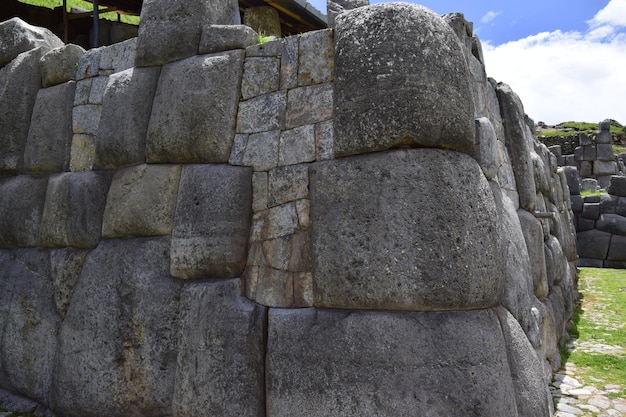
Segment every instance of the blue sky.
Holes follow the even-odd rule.
[[[596,122],[606,118],[613,118],[626,125],[626,0],[538,0],[516,1],[424,0],[411,2],[423,5],[440,14],[452,12],[463,12],[467,20],[474,22],[474,32],[481,40],[485,54],[487,74],[497,80],[508,84],[520,95],[527,113],[535,120],[553,124],[570,120]],[[319,10],[326,14],[326,0],[308,0]],[[380,0],[371,0],[372,4],[386,1]]]

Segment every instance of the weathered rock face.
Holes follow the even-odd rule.
[[[454,32],[446,22],[431,11],[419,5],[394,3],[358,8],[337,17],[335,39],[336,44],[335,57],[335,155],[340,156],[377,151],[404,146],[445,148],[468,153],[474,148],[473,104],[469,87],[467,64]]]
[[[0,68],[4,66],[22,53],[41,47],[47,50],[64,46],[63,42],[48,29],[37,27],[30,25],[18,18],[14,18],[7,21],[0,23],[0,38],[3,42],[0,46]]]
[[[422,7],[398,3],[368,6],[366,1],[331,1],[349,11],[337,15],[337,27],[256,45],[254,30],[232,23],[235,2],[145,1],[140,38],[84,52],[70,46],[50,51],[36,42],[11,56],[0,72],[0,319],[0,408],[27,408],[62,417],[140,416],[383,416],[430,415],[547,417],[551,413],[547,376],[560,365],[559,344],[564,342],[576,295],[576,240],[572,205],[594,240],[609,242],[601,250],[609,264],[624,263],[626,196],[568,201],[579,189],[570,172],[556,167],[557,158],[533,138],[519,98],[507,86],[487,78],[479,41],[461,13],[440,17]]]
[[[421,150],[403,150],[340,159],[314,164],[311,173],[311,213],[315,277],[315,304],[322,307],[409,310],[459,310],[491,307],[499,303],[502,286],[502,258],[495,205],[491,191],[475,160],[466,155],[450,151],[425,149]]]

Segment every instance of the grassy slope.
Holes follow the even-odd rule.
[[[573,337],[578,339],[577,346],[572,352],[564,353],[564,359],[572,363],[582,371],[582,377],[588,380],[593,378],[601,380],[606,384],[613,383],[626,384],[626,270],[612,269],[581,268],[579,279],[579,289],[582,295],[582,301],[575,311],[574,320],[574,325],[570,332]],[[587,350],[583,347],[591,344],[609,345],[617,348],[601,353]],[[626,388],[621,393],[614,396],[626,396]]]
[[[43,7],[53,8],[62,6],[62,0],[17,0],[23,3]],[[93,6],[92,3],[80,0],[67,0],[67,4],[68,10],[72,7],[83,8],[81,9],[92,10]],[[125,23],[137,25],[139,24],[139,17],[137,16],[121,15],[121,21]],[[101,18],[109,20],[117,21],[118,17],[117,13],[113,12],[109,13],[105,13],[100,15]]]

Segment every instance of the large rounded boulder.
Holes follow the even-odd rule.
[[[401,3],[385,3],[356,9],[337,16],[335,38],[335,84],[336,119],[335,156],[342,156],[402,147],[426,147],[441,148],[471,153],[475,142],[474,115],[467,64],[459,41],[451,27],[438,15],[423,6]]]

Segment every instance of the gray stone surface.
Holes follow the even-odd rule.
[[[450,310],[484,308],[499,304],[502,285],[502,256],[496,208],[491,191],[476,161],[470,157],[456,152],[431,149],[400,150],[333,160],[314,164],[311,169],[311,215],[315,278],[315,305],[324,307],[407,310]]]
[[[38,245],[39,241],[40,225],[44,206],[47,183],[47,176],[33,176],[21,175],[14,177],[0,178],[0,247],[4,248],[25,247],[33,247]]]
[[[77,81],[97,76],[99,74],[100,66],[100,62],[102,54],[105,48],[96,48],[88,50],[85,54],[84,53],[81,57],[78,64],[78,68],[76,70],[76,79]]]
[[[600,215],[600,203],[588,203],[585,201],[582,212],[581,213],[581,217],[592,220],[598,220]]]
[[[596,145],[597,159],[603,161],[614,161],[615,157],[613,152],[613,148],[610,142],[607,144],[600,144]]]
[[[144,239],[106,239],[86,258],[65,319],[59,329],[59,348],[53,380],[52,405],[57,413],[70,417],[126,416],[135,415],[171,415],[172,394],[176,375],[177,325],[181,284],[169,277],[169,238],[148,238]]]
[[[199,54],[207,54],[225,51],[235,49],[244,49],[250,46],[257,44],[258,40],[258,33],[254,31],[251,27],[243,25],[211,25],[203,28],[199,46]]]
[[[308,165],[293,165],[274,169],[269,172],[268,193],[268,206],[271,207],[308,197],[309,182],[308,177]]]
[[[171,264],[171,274],[176,277],[185,279],[196,278],[224,278],[240,276],[246,264],[246,251],[250,227],[252,196],[252,171],[248,168],[223,165],[188,165],[183,168],[180,183],[176,213],[172,235]]]
[[[607,190],[609,194],[621,197],[626,197],[626,177],[622,176],[612,176],[610,185]]]
[[[137,67],[162,65],[198,54],[199,46],[203,28],[212,25],[232,25],[235,21],[235,14],[238,13],[237,4],[234,0],[220,1],[206,1],[182,0],[174,3],[162,0],[144,0],[141,12],[141,23],[139,29],[135,64]]]
[[[93,167],[93,162],[95,158],[96,141],[95,136],[83,134],[74,134],[72,138],[72,143],[70,157],[70,171],[80,171],[91,170]]]
[[[626,236],[620,236],[616,235],[611,238],[607,259],[611,261],[626,261]]]
[[[242,161],[242,165],[248,166],[252,166],[255,171],[266,171],[277,166],[279,155],[280,133],[279,129],[271,131],[253,134],[249,135]]]
[[[2,344],[0,344],[0,355],[2,359],[2,370],[8,380],[3,382],[3,387],[26,396],[41,403],[48,403],[57,345],[57,329],[61,321],[52,297],[53,288],[47,251],[39,249],[21,249],[0,252],[0,283],[2,307]]]
[[[543,378],[543,367],[522,329],[512,315],[503,308],[497,308],[496,311],[501,324],[507,351],[507,355],[514,387],[518,412],[520,416],[547,416],[551,415],[550,405],[552,398]]]
[[[69,170],[70,153],[72,137],[72,110],[76,83],[71,81],[65,83],[39,90],[34,107],[27,141],[24,153],[24,171],[30,173],[55,173]]]
[[[598,183],[596,179],[592,178],[583,178],[581,181],[581,192],[594,192],[598,191]]]
[[[534,292],[536,297],[541,300],[547,296],[549,290],[548,285],[546,271],[546,265],[544,247],[543,243],[544,239],[541,223],[529,212],[519,209],[518,214],[522,230],[531,262]]]
[[[502,305],[516,318],[534,346],[538,343],[538,335],[535,321],[531,313],[531,309],[535,302],[531,261],[528,252],[524,236],[516,209],[512,201],[502,192],[497,183],[491,181],[490,183],[498,211],[498,219],[499,233],[502,237],[502,246],[504,261]]]
[[[405,146],[436,147],[456,150],[467,153],[472,151],[475,139],[474,110],[468,81],[469,74],[465,58],[454,32],[443,19],[425,7],[412,4],[386,3],[365,7],[337,16],[335,34],[335,156],[342,156],[370,152]]]
[[[67,82],[68,81],[75,80],[76,70],[80,58],[86,51],[78,45],[69,44],[52,50],[43,55],[40,62],[42,69],[42,81],[43,87],[47,87]]]
[[[328,29],[323,30],[312,31],[299,35],[298,72],[298,85],[303,86],[312,85],[332,81],[334,69],[334,48],[333,31]]]
[[[242,98],[245,100],[258,96],[274,92],[278,90],[279,84],[279,79],[280,57],[250,57],[245,60],[241,92]]]
[[[112,169],[146,162],[146,135],[154,97],[160,71],[158,67],[149,68],[134,68],[116,73],[109,77],[102,103],[102,113],[99,121],[94,168],[99,169]]]
[[[274,93],[264,95],[239,103],[239,109],[237,117],[237,133],[253,133],[262,132],[285,128],[286,106],[286,91],[279,91]]]
[[[549,239],[544,242],[544,247],[546,266],[546,272],[548,283],[550,287],[559,283],[568,268],[567,259],[564,254],[560,243],[555,236],[550,235]]]
[[[331,119],[333,115],[333,87],[331,83],[324,83],[311,86],[292,89],[288,91],[287,102],[286,127],[289,128],[320,122]]]
[[[482,117],[475,120],[476,132],[476,145],[471,155],[479,164],[483,172],[488,180],[494,179],[497,175],[500,165],[500,158],[497,141],[496,133],[489,119],[485,117]]]
[[[616,214],[601,214],[596,224],[596,229],[609,233],[616,235],[626,236],[626,217],[621,216]]]
[[[328,27],[333,28],[335,27],[335,20],[336,16],[340,14],[351,10],[360,7],[368,6],[371,2],[368,0],[327,0],[327,9]]]
[[[50,255],[51,275],[54,288],[54,300],[57,312],[64,319],[72,299],[73,293],[85,260],[89,250],[69,248],[64,248],[60,249],[54,249],[49,251]]]
[[[42,55],[46,52],[46,48],[38,48],[22,54],[7,65],[0,69],[0,108],[3,109],[0,115],[0,167],[0,174],[7,173],[15,173],[22,168],[23,160],[23,153],[26,145],[33,109],[38,91],[41,85],[41,75],[39,61]]]
[[[617,163],[614,161],[605,161],[595,160],[593,166],[593,174],[597,176],[611,176],[617,174]]]
[[[97,136],[99,123],[101,115],[102,107],[101,105],[93,104],[74,106],[72,112],[72,125],[74,134],[85,134],[95,136]]]
[[[263,416],[265,409],[264,377],[266,320],[267,313],[265,308],[242,297],[241,280],[229,280],[213,283],[189,283],[184,286],[181,294],[180,317],[180,329],[178,339],[177,374],[173,388],[173,416],[199,416],[203,415],[226,416]]]
[[[535,208],[535,193],[536,187],[534,179],[533,168],[531,157],[531,151],[533,147],[533,141],[532,134],[528,128],[524,121],[524,110],[520,98],[508,85],[500,83],[496,89],[504,122],[506,137],[506,145],[511,158],[519,195],[520,203],[520,207],[532,213]]]
[[[264,36],[271,36],[279,38],[282,36],[280,17],[277,9],[270,6],[255,6],[244,9],[243,18],[243,24],[250,27],[256,32]]]
[[[181,165],[165,165],[143,164],[115,171],[107,198],[102,223],[102,234],[103,238],[153,236],[168,235],[172,232],[177,195],[181,173]]]
[[[100,48],[100,57],[98,63],[98,67],[108,73],[117,73],[134,67],[137,44],[137,38],[135,37],[112,45]]]
[[[442,415],[517,416],[515,395],[501,327],[493,310],[458,312],[406,312],[400,313],[309,309],[291,310],[271,309],[269,315],[269,325],[267,368],[267,413],[274,417],[315,416],[356,416],[397,417],[411,415]]]
[[[593,230],[588,231],[577,234],[577,250],[579,257],[583,258],[600,259],[606,259],[612,234],[593,229]]]
[[[19,18],[16,17],[0,23],[0,39],[2,39],[0,46],[0,68],[4,66],[14,59],[22,53],[37,48],[42,47],[47,50],[63,46],[63,42],[55,35],[50,30],[43,28],[30,25]]]
[[[64,173],[51,176],[48,181],[46,198],[41,225],[41,236],[40,245],[46,247],[58,247],[91,248],[96,247],[100,240],[102,231],[102,219],[111,178],[108,172],[88,171],[71,173]]]
[[[147,134],[147,158],[149,163],[224,163],[228,161],[234,137],[242,74],[244,51],[239,50],[218,54],[197,56],[163,66],[159,80]]]
[[[314,125],[306,125],[281,132],[279,148],[279,166],[291,165],[314,161],[316,157]]]

